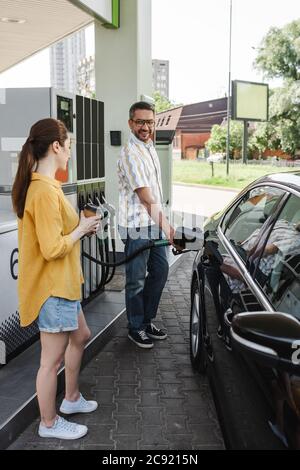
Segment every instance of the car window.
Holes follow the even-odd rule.
[[[272,228],[268,237],[263,244],[263,251],[259,258],[258,266],[255,273],[255,277],[276,310],[285,313],[289,313],[300,319],[300,197],[291,195],[278,217]]]
[[[226,237],[244,261],[246,260],[249,254],[254,247],[259,237],[259,232],[268,219],[275,211],[278,203],[285,193],[279,189],[271,187],[258,187],[249,191],[234,207],[229,210],[224,219],[222,224],[222,228]]]

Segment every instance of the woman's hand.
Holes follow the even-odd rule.
[[[97,215],[95,216],[89,217],[85,217],[83,211],[81,211],[80,216],[80,220],[79,224],[76,228],[70,235],[74,243],[75,243],[79,240],[86,235],[92,235],[96,233],[99,228],[101,217]]]
[[[96,233],[98,231],[100,223],[101,217],[98,215],[89,217],[85,217],[84,212],[85,211],[81,211],[80,216],[80,220],[78,228],[82,233],[83,235],[92,234]]]

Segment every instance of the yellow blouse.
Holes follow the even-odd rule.
[[[30,325],[38,317],[40,309],[49,296],[62,297],[71,300],[79,300],[81,296],[81,286],[83,280],[80,262],[80,241],[74,242],[69,234],[78,226],[79,218],[76,212],[63,193],[60,182],[49,177],[34,172],[27,193],[23,218],[18,220],[18,242],[19,248],[18,287],[20,322],[23,327]]]

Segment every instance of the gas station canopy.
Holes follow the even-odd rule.
[[[96,2],[91,0],[1,0],[0,23],[0,73],[5,70],[72,33],[86,26],[96,18],[104,23],[112,23],[114,8],[117,6],[114,0],[101,0]],[[111,28],[118,26],[111,24]],[[95,3],[98,8],[93,8]]]

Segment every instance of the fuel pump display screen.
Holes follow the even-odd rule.
[[[57,96],[57,119],[61,120],[65,124],[67,129],[69,132],[73,132],[73,100],[70,98],[63,97],[59,96]]]

